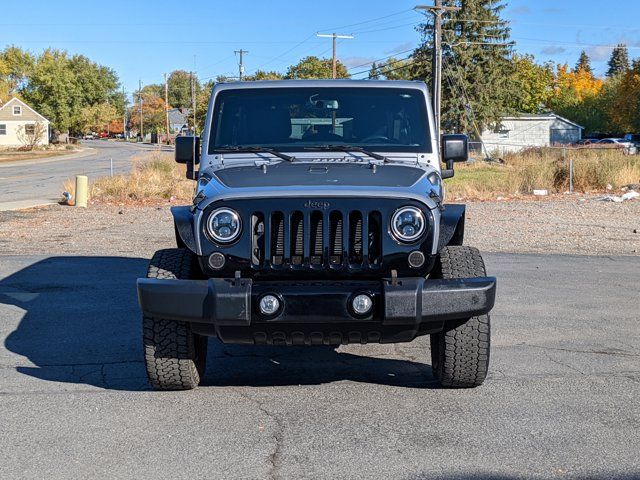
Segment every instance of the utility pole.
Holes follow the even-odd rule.
[[[315,36],[325,38],[332,38],[332,78],[335,79],[337,78],[337,45],[336,41],[338,38],[343,39],[351,39],[355,38],[351,35],[337,35],[336,33],[330,34],[319,34],[319,33]]]
[[[249,53],[248,51],[241,49],[237,51],[234,51],[235,54],[239,54],[239,81],[242,81],[243,79],[245,68],[244,70],[243,55]]]
[[[170,139],[170,131],[169,114],[168,93],[168,84],[167,75],[165,72],[164,76],[165,86],[164,84],[165,90],[165,103],[166,125],[166,133],[167,137],[166,142],[169,143]]]
[[[140,127],[140,133],[141,141],[145,140],[144,139],[143,126],[143,111],[142,104],[143,106],[142,89],[142,84],[140,79],[139,81],[139,88],[138,92],[139,102]]]
[[[124,85],[122,89],[123,99],[123,139],[127,140],[125,139],[127,138],[126,131],[126,127],[127,123],[126,118],[126,113],[127,103],[125,90]]]
[[[447,7],[442,5],[442,0],[434,0],[434,6],[419,5],[413,8],[416,10],[423,10],[428,11],[434,15],[434,36],[433,47],[432,70],[432,102],[435,120],[435,124],[437,139],[440,135],[441,125],[442,74],[442,17],[444,13],[461,10],[459,7]]]

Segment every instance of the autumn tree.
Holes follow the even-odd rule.
[[[138,95],[142,95],[142,127],[143,133],[156,132],[164,132],[166,129],[166,105],[163,98],[144,91],[135,93],[135,98],[139,99]],[[131,129],[140,132],[140,106],[138,101],[130,108],[129,115]]]
[[[315,56],[309,56],[304,58],[297,64],[289,67],[285,76],[286,79],[313,79],[332,78],[332,59],[326,58],[319,58]],[[336,70],[337,74],[337,78],[349,78],[349,74],[345,65],[338,60]]]
[[[549,100],[550,106],[553,111],[585,127],[587,131],[596,130],[601,123],[599,113],[596,117],[594,108],[598,103],[598,98],[604,86],[603,80],[595,77],[593,73],[583,68],[573,71],[572,72],[566,64],[557,66],[553,92]]]
[[[631,132],[636,132],[640,131],[640,62],[634,62],[633,67],[619,77],[617,90],[610,104],[610,115],[614,124],[620,131]]]
[[[608,66],[607,77],[613,77],[627,72],[630,68],[628,50],[625,44],[618,44],[613,50],[610,58],[608,62]]]
[[[100,103],[82,108],[80,114],[79,127],[82,133],[91,131],[94,132],[100,132],[108,129],[109,124],[119,117],[116,107],[108,103]]]

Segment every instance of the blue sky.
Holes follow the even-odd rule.
[[[185,2],[158,0],[150,2],[113,0],[106,2],[30,0],[27,5],[21,2],[4,2],[0,19],[0,48],[12,44],[37,52],[49,47],[65,49],[72,53],[80,53],[115,70],[129,93],[136,88],[139,79],[145,84],[161,82],[163,73],[176,69],[196,70],[200,78],[237,74],[237,58],[233,51],[242,48],[249,51],[245,58],[247,74],[259,69],[284,71],[286,67],[307,55],[331,56],[331,39],[315,38],[315,32],[353,34],[356,38],[339,41],[338,52],[340,59],[356,72],[367,70],[367,62],[411,49],[419,43],[419,36],[414,28],[422,16],[411,9],[417,4],[430,2],[398,0],[323,0],[212,1],[196,0]],[[622,42],[630,46],[630,57],[640,57],[640,28],[636,25],[640,14],[640,3],[636,0],[616,0],[614,10],[606,10],[603,3],[593,0],[513,0],[506,2],[505,18],[510,21],[517,52],[534,54],[539,61],[569,62],[572,66],[583,48],[590,54],[597,74],[604,73],[612,45]]]

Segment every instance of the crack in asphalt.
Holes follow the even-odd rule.
[[[562,352],[577,353],[590,354],[605,355],[627,357],[640,357],[640,354],[622,351],[602,350],[581,350],[565,348],[557,347],[552,347],[533,344],[528,343],[524,342],[517,345],[521,345],[547,350],[562,351]]]
[[[275,443],[275,447],[272,453],[268,455],[268,460],[270,467],[268,478],[274,480],[278,478],[278,473],[281,466],[282,445],[284,434],[284,424],[281,418],[267,409],[262,401],[247,394],[242,392],[238,392],[240,396],[257,405],[258,409],[275,423],[276,427],[272,437]]]

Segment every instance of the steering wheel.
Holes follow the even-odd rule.
[[[372,135],[367,137],[360,140],[361,143],[365,143],[372,142],[377,143],[379,143],[374,141],[383,141],[380,143],[398,143],[398,141],[394,139],[391,139],[383,135]]]

